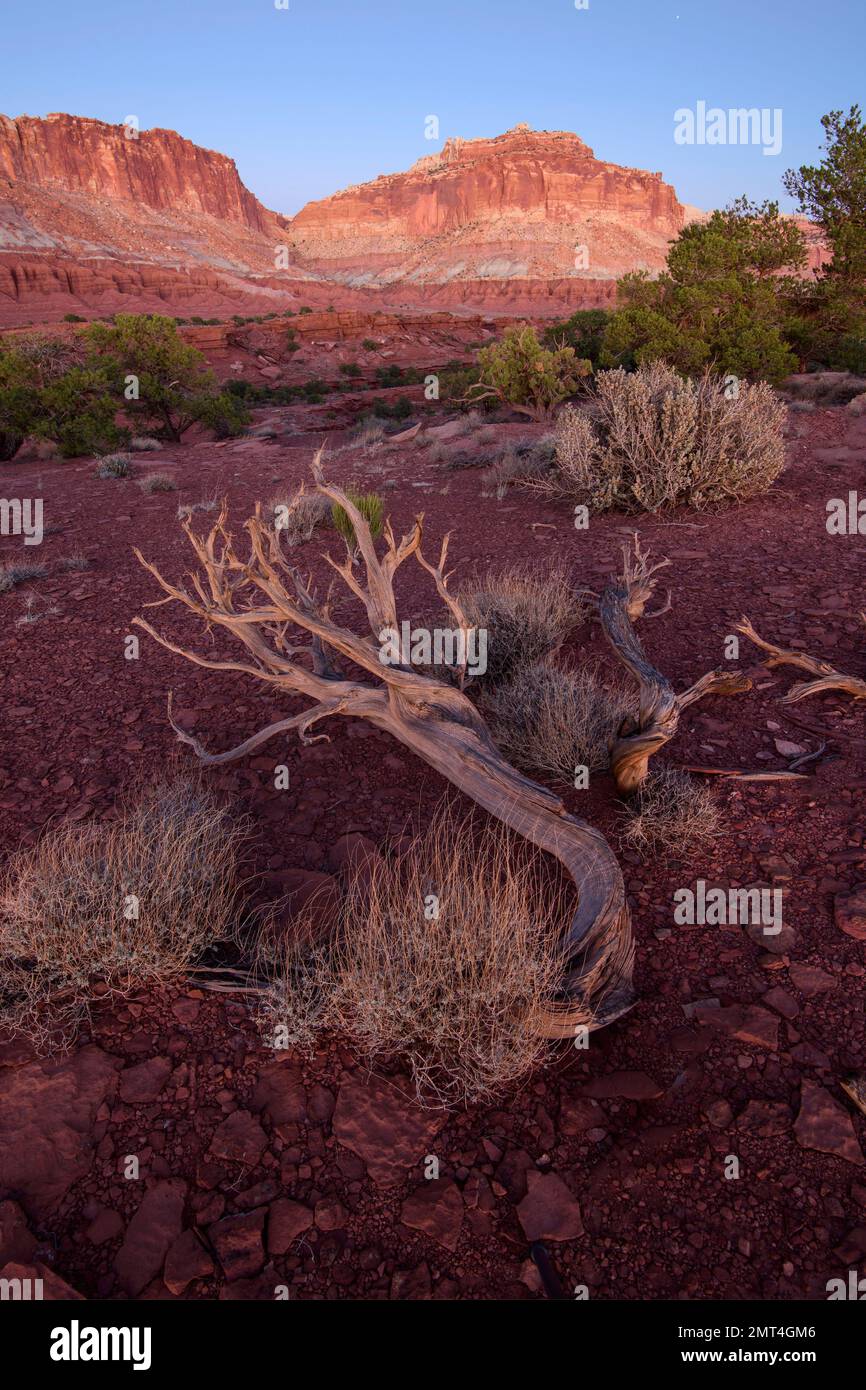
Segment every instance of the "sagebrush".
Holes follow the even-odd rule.
[[[613,509],[653,512],[679,505],[703,508],[738,502],[766,492],[785,466],[785,407],[766,383],[729,383],[708,373],[697,379],[687,379],[662,362],[654,362],[631,373],[618,369],[598,374],[592,413],[565,407],[556,424],[556,469],[526,484],[547,496],[564,497],[595,512]]]

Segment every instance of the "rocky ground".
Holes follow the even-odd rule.
[[[529,1245],[542,1240],[567,1298],[582,1288],[594,1299],[825,1299],[827,1282],[866,1262],[866,1121],[839,1084],[866,1065],[863,953],[866,883],[866,733],[860,708],[844,695],[820,696],[789,709],[777,703],[797,673],[765,670],[745,642],[739,663],[756,677],[751,693],[691,706],[665,756],[676,763],[771,769],[787,765],[776,740],[824,751],[802,783],[715,783],[726,829],[711,851],[695,859],[643,858],[619,845],[613,790],[604,777],[566,802],[609,834],[623,862],[637,940],[637,1007],[582,1052],[563,1044],[546,1069],[497,1106],[447,1114],[419,1109],[399,1072],[371,1075],[336,1037],[308,1060],[264,1048],[241,1000],[186,987],[96,1003],[91,1027],[69,1054],[41,1060],[12,1039],[0,1045],[0,1266],[37,1267],[56,1296],[131,1298],[493,1299],[545,1297]],[[484,497],[478,467],[447,468],[448,453],[479,462],[528,429],[497,424],[494,445],[473,434],[425,451],[415,439],[361,451],[309,407],[257,414],[268,438],[167,447],[138,464],[167,472],[177,490],[148,496],[131,481],[98,481],[91,461],[17,463],[4,470],[4,492],[45,498],[46,537],[36,556],[49,572],[0,597],[4,703],[0,789],[0,846],[28,845],[50,821],[108,816],[169,763],[185,764],[164,716],[170,688],[179,720],[212,748],[226,747],[297,707],[235,675],[204,673],[143,638],[138,660],[124,659],[124,638],[156,587],[131,556],[136,544],[170,576],[189,568],[176,509],[226,494],[237,528],[257,498],[270,499],[307,476],[312,448],[329,437],[331,476],[382,491],[397,530],[423,509],[430,544],[449,528],[459,577],[522,561],[541,572],[561,561],[578,586],[600,587],[635,523],[611,514],[576,532],[567,509],[518,491]],[[807,649],[856,674],[863,673],[863,540],[826,533],[826,501],[863,486],[866,423],[837,408],[790,412],[788,468],[768,497],[720,515],[684,513],[636,521],[644,545],[671,559],[672,608],[643,632],[649,653],[680,689],[724,659],[724,639],[744,612],[770,640]],[[208,775],[254,827],[253,863],[264,895],[304,894],[342,871],[351,835],[379,853],[428,817],[447,785],[375,729],[334,720],[330,744],[278,746]],[[755,939],[741,927],[675,925],[672,893],[700,878],[721,887],[757,884],[784,890],[784,933]],[[407,616],[436,612],[424,573],[403,568],[397,594]],[[162,607],[148,615],[188,645],[204,640],[183,615]],[[589,626],[574,633],[565,660],[605,654],[599,631]],[[319,531],[299,555],[321,581],[332,536]],[[273,789],[274,762],[289,764],[290,789]],[[19,557],[19,539],[1,539],[0,560]],[[77,552],[88,568],[62,568]],[[357,620],[349,598],[339,615]]]

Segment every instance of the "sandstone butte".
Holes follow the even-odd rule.
[[[278,311],[306,304],[321,310],[339,296],[339,308],[362,310],[453,309],[540,315],[614,302],[616,277],[629,269],[660,270],[669,241],[697,211],[683,205],[661,175],[600,161],[583,141],[569,132],[535,132],[523,125],[492,139],[447,140],[440,152],[421,158],[407,172],[385,175],[307,205],[292,219],[267,210],[244,185],[232,160],[159,128],[130,134],[124,126],[57,113],[44,118],[0,116],[0,327],[56,319],[71,311],[88,318],[124,310],[218,317]]]

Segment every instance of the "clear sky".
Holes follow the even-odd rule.
[[[755,198],[776,197],[788,208],[779,180],[786,167],[814,159],[821,139],[819,119],[828,110],[866,103],[866,0],[588,0],[588,9],[577,9],[574,0],[288,0],[288,9],[277,9],[274,0],[8,0],[0,29],[0,111],[9,116],[65,111],[118,123],[135,114],[142,129],[163,126],[235,158],[243,181],[270,208],[291,214],[308,200],[398,169],[439,149],[447,136],[492,136],[522,121],[537,129],[567,129],[581,136],[600,158],[663,173],[683,201],[711,209],[744,192]],[[760,145],[690,145],[674,143],[674,112],[701,102],[712,108],[756,107],[782,110],[782,152],[765,156]],[[439,120],[440,140],[425,139],[425,119],[434,114]]]

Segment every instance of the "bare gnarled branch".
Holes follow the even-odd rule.
[[[241,757],[274,735],[297,728],[303,737],[312,723],[335,714],[361,717],[390,734],[496,818],[560,861],[578,888],[578,903],[564,942],[567,967],[560,998],[552,1001],[539,1027],[544,1037],[571,1038],[577,1026],[598,1027],[620,1017],[632,1004],[633,940],[621,873],[607,841],[596,829],[567,812],[559,798],[512,767],[497,749],[478,710],[461,689],[413,667],[381,664],[377,645],[382,628],[398,627],[393,578],[398,567],[412,556],[433,579],[438,593],[467,634],[471,627],[448,588],[446,536],[437,566],[428,563],[422,553],[423,517],[398,543],[388,521],[384,528],[385,554],[379,558],[367,521],[343,490],[323,480],[320,451],[313,463],[318,491],[345,509],[355,531],[363,576],[350,564],[330,563],[351,592],[364,605],[371,634],[365,637],[335,623],[310,586],[285,559],[276,536],[258,509],[245,525],[250,554],[241,558],[230,535],[225,504],[207,538],[196,537],[188,523],[183,527],[200,567],[190,591],[166,580],[155,566],[135,552],[167,596],[195,615],[206,628],[220,628],[247,650],[248,661],[208,659],[159,634],[141,617],[134,621],[166,649],[208,669],[239,672],[315,702],[305,713],[277,721],[225,753],[209,754],[198,740],[171,721],[177,735],[208,765]],[[342,678],[330,663],[333,652],[362,668],[369,681]],[[312,645],[302,650],[287,643],[286,632],[293,626],[308,634]]]

